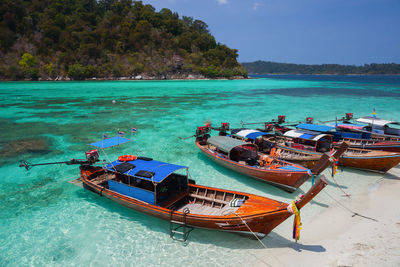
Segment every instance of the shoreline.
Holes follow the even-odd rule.
[[[318,76],[400,76],[400,74],[367,74],[345,73],[335,73],[337,74],[323,73],[309,74],[303,73],[305,74],[299,73],[267,73],[263,74],[259,73],[250,73],[247,75],[283,75],[281,76],[288,75],[295,75]]]
[[[80,81],[78,82],[87,81],[194,81],[215,80],[239,80],[254,79],[250,77],[245,78],[245,77],[223,78],[187,78],[165,79],[157,79],[153,78],[147,79],[137,79],[124,77],[112,78],[99,78],[95,77],[87,79],[80,80],[72,79],[68,77],[64,77],[66,78],[56,79],[42,79],[34,80],[28,79],[18,80],[0,79],[0,82],[69,82],[69,81],[73,82]]]
[[[363,73],[365,74],[359,73],[311,73],[313,74],[307,73],[249,73],[249,75],[294,75],[301,75],[314,76],[312,75],[319,76],[400,76],[400,73],[389,74],[375,73]]]
[[[256,76],[260,76],[319,76],[366,76],[364,77],[373,76],[400,76],[400,74],[303,74],[295,73],[297,74],[283,73],[275,73],[259,74],[249,73],[248,77],[240,76],[235,76],[227,78],[223,77],[210,78],[199,76],[190,76],[185,78],[183,77],[177,77],[167,78],[152,76],[128,77],[96,77],[81,79],[73,79],[67,76],[59,76],[55,78],[40,78],[36,80],[28,79],[16,80],[4,79],[0,79],[0,82],[15,82],[30,81],[34,82],[49,81],[49,82],[66,81],[193,81],[216,80],[244,80],[255,79],[260,78]]]
[[[160,76],[156,75],[140,74],[133,76],[109,77],[94,77],[82,79],[74,79],[68,76],[64,76],[60,75],[54,78],[48,77],[40,77],[36,80],[28,79],[15,80],[7,79],[0,79],[0,81],[161,81],[192,80],[231,80],[252,79],[244,76],[220,77],[210,78],[199,74],[179,75],[162,75]]]

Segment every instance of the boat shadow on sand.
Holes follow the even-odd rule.
[[[396,180],[400,180],[400,167],[397,172],[399,173],[397,175],[393,173],[389,173],[389,172],[384,174],[383,178],[387,179]]]
[[[207,245],[211,244],[217,246],[241,251],[251,249],[268,249],[289,247],[299,252],[303,250],[312,251],[317,253],[327,251],[322,245],[312,245],[297,243],[290,238],[292,232],[292,228],[287,229],[287,235],[289,239],[273,231],[268,234],[265,238],[258,240],[254,237],[247,235],[242,235],[235,233],[196,228],[190,234],[188,241],[182,244],[186,246],[190,243],[199,243]],[[148,236],[148,238],[153,238],[157,240],[164,239],[167,245],[170,242],[180,243],[182,242],[171,240],[169,236],[170,222],[144,214],[120,205],[96,194],[78,187],[76,193],[77,197],[87,201],[92,205],[96,205],[110,213],[116,213],[120,216],[118,219],[132,222],[132,224],[140,224],[140,229],[147,228],[153,235]],[[293,221],[293,217],[287,219]]]

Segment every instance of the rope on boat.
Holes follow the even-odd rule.
[[[349,208],[340,203],[340,202],[333,197],[329,194],[328,194],[326,190],[322,190],[322,192],[324,192],[333,200],[340,206],[343,207],[343,208],[351,213],[352,213],[352,217],[359,216],[367,219],[372,220],[376,222],[377,222],[379,221],[375,219],[364,215],[362,215],[358,213],[353,211]]]
[[[337,187],[343,192],[345,196],[350,198],[350,195],[345,192],[342,188],[337,182],[334,177],[337,172],[338,161],[339,160],[334,158],[334,154],[336,151],[332,149],[330,152],[330,157],[329,159],[332,163],[331,176]]]
[[[350,198],[350,194],[346,193],[343,189],[337,182],[334,177],[334,175],[332,175],[332,179],[338,188],[343,192],[345,196]]]
[[[102,149],[102,150],[105,156],[109,163],[110,164],[112,164],[112,162],[109,158],[107,154],[103,148]],[[105,167],[106,166],[106,162],[103,162],[103,169],[106,170]],[[116,171],[117,171],[114,167],[114,165],[112,165],[112,168]]]
[[[234,214],[241,219],[241,220],[246,226],[249,230],[256,238],[261,244],[263,247],[267,249],[267,247],[265,245],[251,229],[242,217],[235,212],[232,213]],[[265,264],[272,267],[273,266],[269,264],[252,253],[251,253],[252,255]],[[284,266],[285,266],[278,258],[271,253],[274,258]]]
[[[265,245],[258,237],[251,229],[248,225],[242,218],[242,217],[235,212],[233,213],[238,217],[239,217],[249,230],[256,238],[262,245],[264,248],[267,248]]]

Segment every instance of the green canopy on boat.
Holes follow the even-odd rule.
[[[255,145],[251,143],[247,143],[240,140],[225,136],[213,136],[207,139],[207,143],[213,145],[219,149],[220,150],[228,154],[233,148],[246,145],[249,146],[253,146]]]

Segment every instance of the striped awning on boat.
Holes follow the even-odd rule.
[[[284,133],[284,136],[295,138],[307,139],[308,140],[317,141],[322,138],[326,136],[330,136],[327,134],[323,134],[311,131],[308,131],[296,129],[297,130],[291,130]]]
[[[369,124],[379,126],[385,126],[387,124],[400,124],[400,122],[386,120],[378,118],[375,118],[370,116],[367,116],[360,118],[356,120],[357,122]]]
[[[241,136],[239,137],[247,138],[253,140],[254,140],[259,137],[265,135],[270,135],[267,133],[255,130],[249,129],[239,129],[238,131],[234,131],[234,130],[231,131],[232,135]]]
[[[255,146],[255,145],[251,143],[247,143],[240,140],[225,136],[213,136],[209,138],[208,137],[207,143],[212,145],[216,147],[220,150],[226,153],[228,153],[234,148],[240,146]]]

